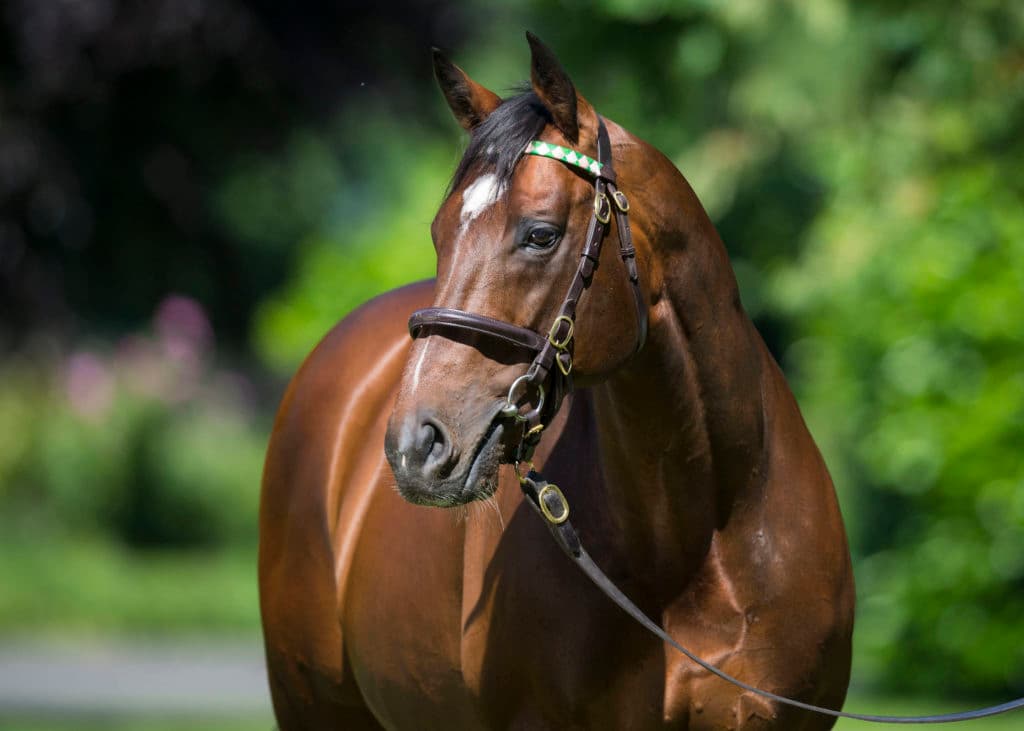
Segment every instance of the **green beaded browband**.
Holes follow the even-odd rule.
[[[539,140],[534,140],[527,145],[525,154],[537,155],[547,157],[571,164],[595,176],[599,175],[600,171],[603,166],[600,162],[575,150]]]

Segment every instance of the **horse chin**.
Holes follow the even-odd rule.
[[[398,483],[397,488],[402,498],[411,503],[423,506],[448,508],[488,499],[496,492],[499,482],[499,466],[505,459],[507,448],[503,443],[505,428],[499,420],[494,419],[480,439],[465,467],[445,479],[428,484],[408,484]]]

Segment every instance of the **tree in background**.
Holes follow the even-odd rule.
[[[9,351],[33,332],[52,331],[70,337],[101,333],[111,336],[142,326],[169,291],[196,297],[208,309],[220,340],[236,347],[246,344],[253,308],[291,270],[301,237],[343,208],[340,173],[354,154],[337,139],[325,146],[317,135],[333,125],[340,108],[371,106],[370,116],[386,98],[389,115],[400,118],[413,112],[427,94],[429,70],[420,62],[434,37],[463,38],[462,17],[435,0],[349,6],[324,0],[278,3],[195,0],[187,3],[90,0],[60,3],[11,0],[0,12],[0,352]]]

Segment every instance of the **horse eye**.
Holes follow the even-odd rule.
[[[559,237],[559,231],[553,227],[547,226],[537,227],[531,230],[528,235],[525,243],[531,247],[544,249],[552,247],[557,241]]]

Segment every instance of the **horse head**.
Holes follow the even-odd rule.
[[[521,459],[525,435],[536,441],[574,379],[583,385],[600,381],[630,359],[644,339],[648,306],[640,295],[649,265],[649,246],[641,225],[630,238],[625,216],[630,204],[614,183],[625,181],[628,194],[642,200],[643,153],[628,161],[622,151],[642,144],[619,127],[605,122],[579,93],[553,53],[529,33],[532,56],[530,89],[503,101],[435,50],[434,73],[455,118],[470,134],[469,144],[430,229],[438,260],[434,307],[413,316],[414,341],[386,434],[385,451],[403,498],[422,505],[451,506],[489,497],[497,489],[499,465]],[[610,248],[618,244],[624,256],[600,255],[602,238]],[[576,312],[576,304],[584,290],[589,290]]]

